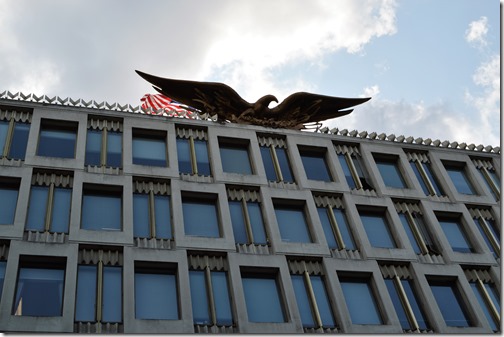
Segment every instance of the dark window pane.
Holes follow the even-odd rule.
[[[426,329],[428,328],[424,313],[423,312],[418,303],[417,297],[413,291],[410,280],[401,279],[401,283],[405,292],[418,324],[420,329]]]
[[[89,165],[100,166],[101,164],[101,157],[102,137],[102,133],[100,130],[88,129],[87,133],[86,146],[85,165]]]
[[[122,199],[120,196],[108,195],[84,194],[83,197],[81,229],[94,230],[114,231],[121,230],[122,224]]]
[[[500,231],[494,219],[486,219],[486,221],[488,224],[490,229],[494,235],[494,236],[499,244],[500,244]]]
[[[195,138],[194,142],[195,152],[197,160],[198,175],[202,175],[209,176],[211,175],[210,168],[209,158],[208,154],[207,143],[205,140],[196,140]]]
[[[446,324],[449,326],[462,327],[466,327],[471,326],[469,319],[463,308],[459,292],[454,284],[443,282],[434,282],[429,282],[432,291]]]
[[[442,191],[436,178],[433,174],[429,164],[427,163],[422,163],[424,170],[435,190],[437,195],[439,196],[444,195],[444,192]]]
[[[171,239],[172,237],[171,221],[170,202],[170,197],[163,195],[155,195],[154,198],[155,209],[156,231],[156,237],[164,239]]]
[[[286,149],[282,148],[275,148],[278,161],[283,177],[283,181],[285,182],[289,182],[293,183],[294,181],[290,167]]]
[[[179,318],[176,276],[172,274],[137,273],[135,275],[135,319],[155,319],[176,320]]]
[[[247,208],[251,224],[253,236],[254,236],[254,243],[259,244],[267,244],[267,240],[263,222],[262,215],[259,203],[255,202],[247,202]]]
[[[376,163],[384,182],[387,187],[398,188],[406,188],[404,181],[395,162],[392,162],[376,160]]]
[[[230,302],[230,298],[228,288],[227,277],[226,272],[212,271],[211,274],[211,280],[212,284],[215,307],[217,318],[217,325],[232,325],[233,320]]]
[[[189,271],[191,298],[192,307],[194,324],[211,324],[211,318],[210,320],[208,297],[204,271]]]
[[[36,231],[44,231],[45,227],[45,221],[47,205],[49,188],[41,186],[32,186],[30,195],[30,199],[27,218],[26,229]]]
[[[486,243],[487,246],[492,253],[497,257],[497,255],[491,243],[489,238],[483,229],[482,224],[481,224],[479,219],[473,219],[476,226],[480,232],[481,235]]]
[[[410,162],[410,165],[423,191],[426,195],[430,195],[430,193],[427,187],[426,183],[423,178],[416,164],[416,162]]]
[[[1,120],[0,121],[0,155],[3,155],[3,153],[7,137],[9,126],[9,121]]]
[[[301,320],[304,327],[315,327],[315,323],[311,309],[310,301],[307,293],[303,275],[291,275],[292,282],[295,294],[297,305],[301,316]]]
[[[347,219],[343,210],[335,208],[333,208],[333,211],[341,234],[347,250],[355,250],[356,248],[355,243],[348,224]]]
[[[52,217],[50,229],[51,232],[68,233],[69,224],[70,218],[70,214],[71,200],[72,190],[64,188],[54,188],[54,199],[52,211]]]
[[[18,196],[18,190],[19,189],[7,186],[2,186],[0,189],[0,225],[8,224],[9,225],[14,223],[14,220],[17,202]]]
[[[242,174],[252,174],[251,166],[247,148],[246,147],[240,148],[241,147],[224,146],[220,145],[220,151],[223,170],[225,172],[235,173]]]
[[[389,294],[394,306],[397,315],[402,328],[405,329],[412,329],[412,327],[409,323],[406,312],[402,303],[395,285],[394,280],[390,279],[384,279],[385,283],[387,287]]]
[[[134,137],[132,143],[133,164],[142,165],[167,167],[166,154],[166,143],[164,138],[159,139],[155,138],[138,137]]]
[[[149,196],[146,194],[139,194],[135,193],[133,196],[133,217],[134,233],[134,237],[146,238],[150,238],[149,212]]]
[[[276,279],[272,278],[242,277],[243,288],[247,310],[248,320],[251,322],[285,322],[285,319]]]
[[[329,182],[332,181],[325,159],[324,155],[308,154],[302,154],[301,157],[306,174],[307,178],[311,180],[316,180]]]
[[[13,159],[20,159],[24,160],[25,158],[26,151],[30,127],[30,123],[15,122],[14,130],[10,147],[9,157]]]
[[[12,314],[18,316],[37,316],[41,317],[58,316],[62,315],[63,292],[64,284],[64,270],[56,269],[28,268],[21,268],[19,272],[17,284],[15,300]]]
[[[326,240],[330,249],[337,249],[339,248],[336,240],[335,237],[329,217],[327,208],[323,207],[318,207],[317,209],[319,216],[324,232]]]
[[[95,313],[96,306],[97,276],[97,267],[93,265],[79,265],[78,269],[77,290],[76,299],[75,321],[82,322],[93,322],[96,320]]]
[[[218,237],[220,236],[217,212],[216,206],[214,201],[196,200],[183,200],[183,211],[185,234],[191,236]]]
[[[106,158],[107,162],[107,166],[112,167],[122,167],[122,133],[111,131],[107,131],[107,153]]]
[[[301,209],[287,208],[279,207],[275,207],[275,213],[281,236],[282,241],[291,242],[303,242],[308,243],[312,242],[311,238],[306,221],[304,211]]]
[[[395,248],[396,246],[394,241],[389,230],[386,220],[383,215],[377,214],[372,214],[369,213],[365,214],[360,214],[361,219],[370,242],[373,247],[391,248]]]
[[[478,302],[486,317],[488,322],[490,325],[493,331],[498,331],[498,327],[483,297],[485,295],[483,295],[475,282],[470,282],[470,285],[478,301]]]
[[[338,158],[341,166],[343,170],[345,177],[350,189],[354,189],[357,187],[354,180],[347,162],[344,154],[338,154]]]
[[[407,234],[414,251],[416,254],[420,254],[421,252],[420,248],[417,242],[409,223],[405,214],[403,213],[399,213],[401,214],[398,214],[401,221],[403,225],[403,227]]]
[[[261,154],[267,178],[270,181],[277,181],[278,179],[276,173],[275,168],[271,154],[271,152],[270,148],[265,146],[261,146],[260,149]]]
[[[5,277],[6,263],[6,261],[0,261],[0,300],[2,295],[3,289],[3,285]]]
[[[461,224],[456,220],[445,219],[443,220],[438,220],[453,250],[459,252],[467,253],[474,252],[474,250],[471,246],[466,236],[461,227]]]
[[[458,193],[471,195],[475,194],[475,192],[472,186],[469,182],[463,168],[453,167],[451,168],[446,168],[447,172],[451,179]]]
[[[229,206],[232,224],[233,228],[234,238],[236,243],[244,244],[248,243],[248,239],[246,231],[246,228],[242,206],[242,201],[229,201]]]
[[[40,133],[37,155],[42,156],[54,157],[69,158],[75,158],[76,132],[72,130],[55,129],[51,128],[46,128],[42,127]]]
[[[384,279],[400,322],[403,329],[411,329],[415,328],[409,323],[407,316],[405,307],[400,299],[398,290],[395,285],[395,282],[391,279]],[[402,279],[401,283],[407,298],[409,304],[412,310],[419,327],[419,328],[424,330],[428,328],[422,311],[418,304],[417,298],[415,296],[409,280]]]
[[[103,305],[102,320],[105,322],[114,323],[122,321],[122,272],[121,267],[117,267],[103,266]]]
[[[324,327],[335,327],[335,324],[332,311],[329,300],[326,290],[324,282],[321,276],[310,276],[312,286],[320,316]]]
[[[382,320],[376,304],[375,298],[368,281],[356,279],[354,280],[342,280],[340,281],[347,307],[353,324],[382,324]]]
[[[499,295],[496,287],[495,284],[491,283],[484,283],[484,286],[488,294],[494,305],[499,313],[501,312],[500,300],[500,296]]]
[[[184,138],[177,138],[176,142],[177,146],[177,151],[179,171],[181,173],[193,174],[192,170],[190,150],[189,140]]]

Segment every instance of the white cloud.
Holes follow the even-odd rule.
[[[487,17],[483,16],[479,20],[471,22],[468,29],[466,31],[465,38],[468,43],[474,46],[482,47],[487,45],[486,36],[488,32],[488,21]]]

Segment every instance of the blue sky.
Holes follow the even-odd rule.
[[[72,0],[0,0],[0,91],[6,90],[136,105],[145,93],[154,93],[150,86],[133,72],[135,68],[158,76],[203,81],[220,81],[232,86],[245,99],[251,102],[266,94],[274,94],[281,100],[297,90],[341,97],[373,96],[372,100],[358,107],[348,116],[324,122],[329,127],[454,141],[496,146],[500,144],[500,3],[496,0],[217,0],[210,1],[134,0]]]

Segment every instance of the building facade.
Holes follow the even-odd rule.
[[[124,112],[132,107],[8,94],[0,97],[0,332],[246,333],[400,333],[404,332],[477,333],[500,332],[500,231],[500,148],[334,130],[314,133]]]

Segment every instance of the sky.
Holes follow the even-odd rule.
[[[338,97],[373,97],[370,101],[358,106],[350,115],[323,122],[324,127],[409,136],[496,146],[500,146],[500,92],[501,6],[499,0],[215,0],[210,1],[142,0],[0,0],[0,92],[9,91],[113,103],[139,105],[142,95],[157,92],[135,73],[136,69],[161,77],[225,83],[235,89],[246,101],[253,102],[267,94],[273,94],[281,101],[294,92],[303,91]]]

